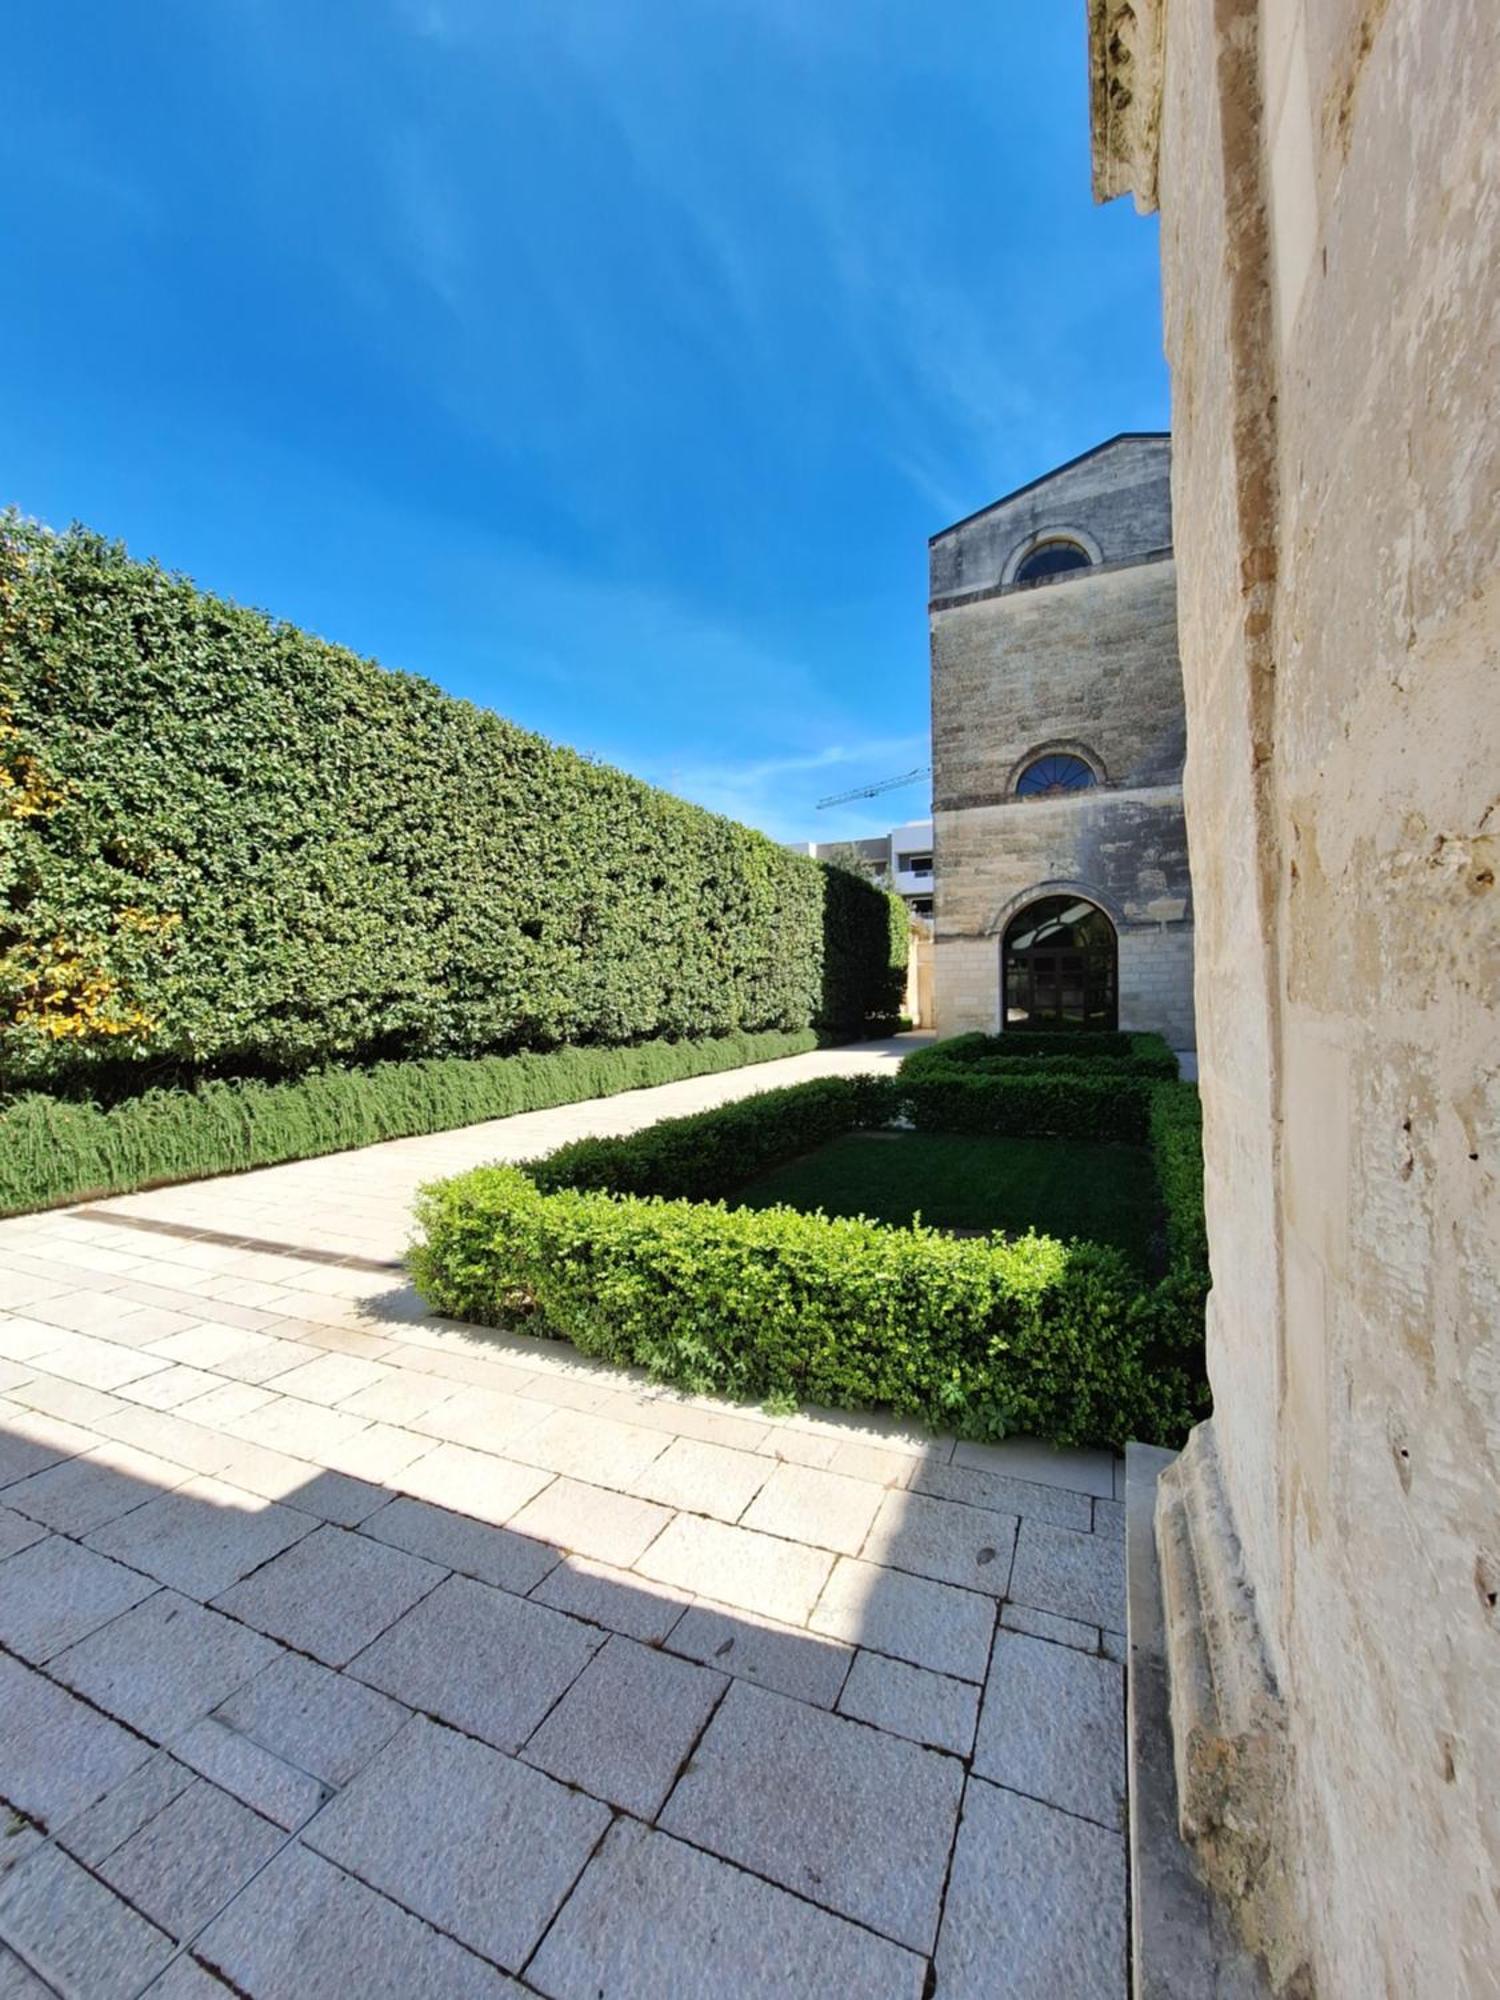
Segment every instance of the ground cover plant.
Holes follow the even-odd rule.
[[[1206,1288],[1196,1090],[1150,1076],[1111,1080],[1124,1105],[1104,1136],[1148,1147],[1166,1226],[1152,1271],[1108,1245],[1036,1235],[959,1237],[934,1229],[739,1204],[747,1183],[860,1131],[911,1128],[934,1133],[949,1080],[907,1063],[898,1078],[829,1079],[663,1123],[621,1140],[582,1140],[524,1168],[484,1167],[423,1191],[412,1267],[419,1286],[436,1311],[495,1325],[525,1313],[590,1354],[638,1366],[690,1390],[849,1407],[880,1405],[980,1439],[1022,1430],[1065,1444],[1177,1441],[1203,1409],[1202,1320]],[[962,1104],[980,1131],[1011,1123],[1027,1102],[1048,1122],[1055,1100],[995,1075],[972,1080]],[[995,1096],[985,1125],[977,1091]]]
[[[0,1215],[168,1182],[240,1170],[480,1122],[802,1053],[820,1045],[816,1031],[801,1029],[497,1057],[435,1059],[328,1069],[282,1081],[219,1080],[188,1088],[148,1090],[106,1106],[33,1092],[0,1104]]]
[[[867,1033],[899,1014],[906,946],[905,909],[859,876],[793,854],[761,835],[555,745],[410,675],[390,672],[294,627],[212,596],[80,528],[57,536],[13,516],[0,517],[0,1086],[117,1097],[154,1085],[242,1075],[271,1079],[349,1062],[489,1054],[816,1027]]]

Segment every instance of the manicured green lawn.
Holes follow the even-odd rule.
[[[778,1204],[905,1225],[919,1210],[923,1222],[940,1228],[1023,1233],[1029,1226],[1052,1236],[1113,1243],[1144,1265],[1158,1216],[1159,1200],[1149,1153],[1143,1148],[1052,1139],[1003,1139],[940,1134],[852,1134],[754,1179],[730,1198],[737,1205],[760,1208]]]

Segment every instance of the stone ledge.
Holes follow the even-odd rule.
[[[1129,1853],[1132,1900],[1132,2000],[1265,2000],[1269,1990],[1255,1961],[1236,1938],[1226,1911],[1209,1893],[1180,1834],[1170,1706],[1166,1630],[1155,1529],[1159,1477],[1177,1462],[1174,1453],[1132,1443],[1126,1453],[1127,1575],[1128,1609],[1127,1749],[1129,1764]]]

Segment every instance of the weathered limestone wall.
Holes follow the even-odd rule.
[[[1177,646],[1175,565],[1162,546],[1170,537],[1165,440],[1124,440],[933,542],[934,591],[963,573],[992,582],[1022,536],[1070,524],[1095,542],[1105,561],[1033,587],[935,599],[932,611],[936,1006],[941,1032],[996,1031],[1001,1023],[1001,934],[1008,919],[1035,897],[1070,890],[1104,907],[1118,930],[1120,1025],[1162,1031],[1177,1048],[1193,1048],[1192,903],[1181,786],[1185,725]],[[1016,798],[1014,780],[1034,755],[1045,748],[1067,748],[1091,761],[1101,779],[1096,790],[1062,798]],[[979,554],[957,555],[977,536]]]
[[[1176,1048],[1193,1048],[1192,909],[1179,785],[1112,792],[1103,789],[1073,798],[1009,799],[1004,803],[936,814],[937,948],[940,1022],[943,1033],[996,1030],[1000,1022],[1000,941],[1006,921],[1035,896],[1072,890],[1088,895],[1109,913],[1118,933],[1120,1026],[1163,1032]]]
[[[1197,999],[1214,1286],[1209,1345],[1219,1471],[1287,1721],[1286,1815],[1253,1771],[1228,1782],[1246,1818],[1267,1810],[1283,1879],[1245,1886],[1247,1917],[1280,1978],[1348,1999],[1500,1993],[1500,894],[1500,422],[1500,8],[1473,0],[1166,0],[1159,167],[1167,343],[1174,378],[1174,510],[1189,743],[1185,785],[1196,897]],[[1100,184],[1151,193],[1159,163],[1143,153],[1122,182],[1118,161],[1154,134],[1148,67],[1156,8],[1093,0],[1096,75],[1114,65]]]

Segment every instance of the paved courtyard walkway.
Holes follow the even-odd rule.
[[[541,1340],[482,1332],[429,1317],[398,1269],[415,1184],[484,1159],[528,1156],[581,1132],[616,1131],[807,1076],[894,1064],[899,1043],[832,1051],[454,1133],[0,1223],[0,1996],[223,2000],[226,1988],[262,2000],[543,1994],[558,2000],[849,1999],[1122,2000],[1126,1953],[1122,1717],[1123,1539],[1116,1470],[1108,1455],[958,1444],[876,1418],[792,1417],[680,1396]]]

